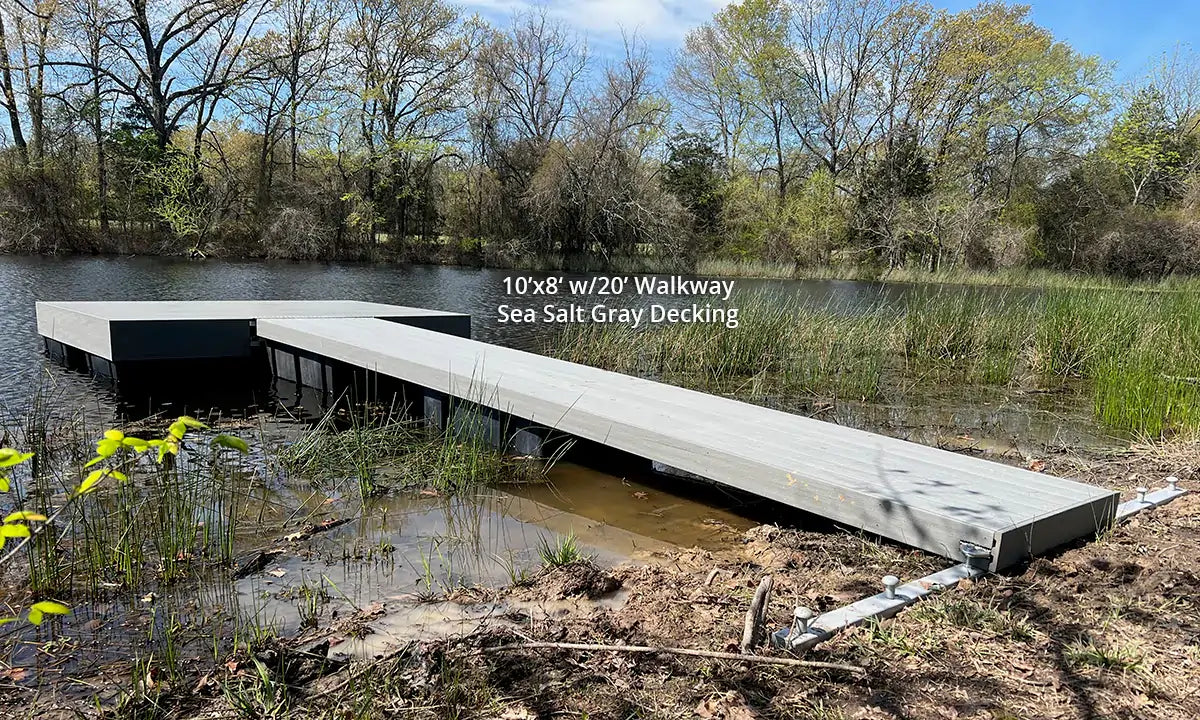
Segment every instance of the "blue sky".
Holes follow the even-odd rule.
[[[1031,5],[1034,20],[1080,51],[1117,63],[1116,76],[1120,80],[1134,79],[1165,51],[1171,51],[1178,43],[1200,46],[1200,0],[1025,0]],[[606,54],[619,46],[621,29],[635,30],[648,45],[664,70],[672,52],[689,28],[705,21],[729,0],[544,0],[543,4],[551,15],[557,16],[579,30],[598,54]],[[503,22],[516,10],[536,5],[538,0],[458,0],[465,8],[495,22]],[[976,4],[965,0],[938,0],[934,5],[954,12]]]

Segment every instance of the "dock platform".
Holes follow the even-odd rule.
[[[673,469],[731,487],[956,560],[962,558],[960,543],[968,542],[991,551],[991,569],[1001,569],[1065,543],[1093,536],[1113,522],[1119,495],[1110,490],[703,393],[468,339],[463,333],[441,332],[428,324],[461,329],[461,323],[436,315],[422,327],[381,319],[382,310],[361,308],[353,315],[285,313],[278,307],[273,316],[254,316],[253,339],[267,346],[274,365],[288,367],[293,358],[303,358],[313,366],[295,379],[313,378],[329,387],[332,367],[349,366],[427,389],[430,397],[457,398],[525,422],[524,428],[545,428],[598,443]],[[122,357],[121,336],[113,335],[107,348],[112,357]],[[87,323],[71,330],[89,337],[101,331]],[[121,322],[136,322],[137,308],[124,312]]]

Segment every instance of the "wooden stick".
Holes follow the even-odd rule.
[[[766,607],[769,600],[773,584],[773,579],[771,575],[767,575],[762,578],[754,596],[750,607],[745,617],[744,629],[740,649],[742,654],[749,654],[760,641],[762,634],[762,630],[766,615]]]
[[[867,673],[863,667],[853,665],[780,657],[749,655],[716,651],[710,651],[682,648],[618,645],[585,644],[556,642],[529,642],[520,644],[512,644],[480,648],[483,653],[529,649],[565,649],[595,651],[609,651],[639,653],[663,653],[719,659],[844,671],[861,675]]]

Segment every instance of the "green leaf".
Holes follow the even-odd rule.
[[[26,521],[36,521],[43,522],[47,520],[45,515],[31,511],[17,511],[5,517],[2,522],[6,523],[23,520]]]
[[[177,421],[169,426],[169,433],[171,437],[182,440],[187,431],[188,425],[181,421]]]
[[[245,441],[235,436],[224,434],[219,434],[213,438],[213,445],[224,447],[236,450],[242,453],[249,453],[249,447]]]
[[[140,438],[130,436],[126,436],[122,441],[123,446],[130,447],[139,452],[145,451],[150,445],[150,443]]]
[[[22,453],[11,448],[0,448],[0,468],[7,468],[15,466],[25,462],[35,455],[32,453]]]
[[[108,475],[119,481],[124,482],[128,481],[128,478],[126,474],[120,471],[113,470],[108,473]]]
[[[113,471],[106,469],[92,471],[80,485],[76,490],[76,495],[82,495],[92,491],[104,478],[110,475]]]
[[[209,427],[203,423],[190,416],[181,416],[177,419],[177,423],[181,423],[188,427],[196,429],[209,429]]]
[[[38,610],[45,614],[56,615],[67,615],[71,613],[70,607],[64,604],[55,601],[45,600],[36,603],[31,606],[31,610]]]
[[[110,429],[104,432],[104,437],[110,440],[119,441],[123,440],[125,436],[123,432],[115,429]]]
[[[0,475],[0,492],[8,492],[10,489],[10,482],[8,478],[4,475]]]
[[[97,443],[97,452],[100,457],[105,458],[110,457],[116,453],[122,446],[121,441],[106,437]]]
[[[101,462],[106,458],[99,456],[90,460],[84,464],[83,469],[86,469],[95,465]]]
[[[31,533],[29,527],[23,524],[17,523],[0,524],[0,536],[6,537],[30,537]]]
[[[172,438],[163,441],[159,446],[158,458],[157,459],[160,464],[162,462],[166,454],[178,455],[179,445],[178,441]]]
[[[14,622],[19,619],[15,617],[0,617],[0,626],[2,626],[9,623]]]
[[[40,626],[43,620],[43,612],[35,608],[30,608],[27,617],[28,621],[35,625]]]

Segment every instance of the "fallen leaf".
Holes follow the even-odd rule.
[[[696,715],[701,718],[711,718],[715,720],[757,720],[757,714],[747,705],[742,697],[737,692],[731,692],[723,695],[708,698],[700,703],[695,710]]]
[[[197,694],[205,694],[209,691],[215,690],[218,686],[211,674],[206,674],[200,677],[196,685],[193,689],[193,692]]]
[[[500,720],[537,720],[537,715],[523,705],[518,705],[506,709],[500,716]]]
[[[648,493],[640,491],[633,492],[633,497],[640,499],[648,499]]]
[[[1028,467],[1030,471],[1037,472],[1044,472],[1046,465],[1045,461],[1039,459],[1035,459],[1030,462]]]
[[[288,572],[283,568],[277,568],[266,572],[266,574],[270,575],[277,578],[283,577]]]
[[[1016,669],[1024,672],[1027,677],[1035,671],[1033,666],[1015,659],[1012,660],[1010,660],[1010,664]]]

